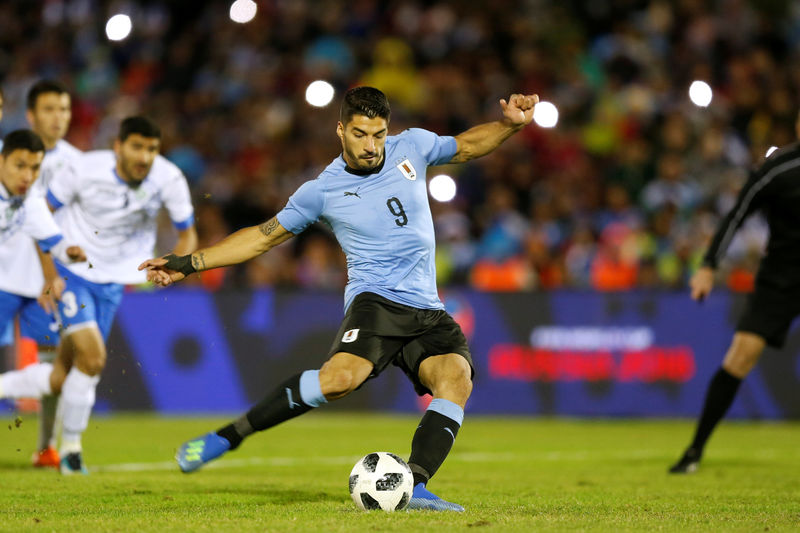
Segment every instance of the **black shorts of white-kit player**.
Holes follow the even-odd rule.
[[[376,377],[390,364],[400,367],[413,383],[416,391],[420,395],[432,393],[418,380],[419,366],[426,357],[451,353],[460,354],[468,361],[474,377],[474,367],[466,339],[458,323],[444,310],[428,309],[419,309],[394,302],[374,293],[365,292],[356,296],[347,311],[328,356],[341,352],[350,353],[372,361],[374,367],[369,379]]]

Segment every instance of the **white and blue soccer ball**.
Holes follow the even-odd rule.
[[[373,452],[360,459],[352,469],[349,479],[349,491],[357,507],[363,510],[376,510],[380,509],[389,512],[405,509],[411,499],[413,488],[413,475],[409,467],[404,460],[392,453],[386,452]]]

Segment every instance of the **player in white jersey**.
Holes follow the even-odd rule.
[[[31,188],[38,177],[45,151],[42,140],[31,130],[16,130],[5,137],[0,159],[0,329],[12,322],[15,316],[19,315],[23,324],[36,320],[43,314],[35,313],[41,304],[48,312],[53,312],[64,288],[64,281],[56,272],[56,268],[49,252],[64,245],[63,237],[43,197],[29,193]],[[41,269],[31,271],[30,261],[19,253],[31,239],[36,239],[42,252],[38,257],[41,262]],[[51,390],[46,368],[38,368],[40,393],[45,394]],[[28,379],[31,374],[21,374],[18,379]],[[71,252],[77,256],[79,251],[73,248]],[[0,384],[0,398],[4,394]],[[40,278],[44,271],[45,279]]]
[[[9,323],[4,327],[0,327],[0,357],[3,357],[3,349],[13,343],[13,324]],[[2,121],[4,100],[4,94],[1,86],[0,88],[0,121]],[[0,150],[2,150],[3,142],[0,138]]]
[[[95,390],[106,359],[105,343],[125,284],[137,284],[146,281],[145,273],[137,271],[137,265],[152,255],[156,237],[156,219],[161,206],[166,208],[178,232],[175,253],[190,253],[197,245],[193,211],[187,182],[179,169],[160,155],[160,130],[145,117],[130,117],[123,120],[113,150],[87,152],[79,158],[72,176],[56,174],[46,193],[48,202],[56,211],[65,239],[80,245],[86,253],[87,262],[63,264],[58,254],[57,269],[66,279],[66,288],[59,303],[59,312],[63,325],[59,357],[44,380],[36,364],[21,370],[0,375],[0,393],[8,397],[38,397],[45,381],[49,381],[54,392],[60,391],[62,436],[60,469],[63,474],[86,473],[81,452],[81,435],[86,428],[95,398]],[[7,383],[27,372],[31,379],[17,381],[35,384],[8,389]]]
[[[37,82],[28,90],[26,118],[33,131],[41,138],[46,150],[39,177],[34,184],[30,194],[44,196],[55,175],[69,171],[82,152],[64,140],[71,121],[71,97],[65,86],[58,81],[45,79]],[[60,460],[56,447],[54,430],[57,396],[50,395],[41,398],[41,409],[39,419],[39,435],[36,451],[33,456],[33,466],[58,468]],[[34,320],[20,322],[20,333],[22,337],[36,341],[39,361],[51,363],[55,360],[59,338],[58,325],[53,317],[48,316],[39,308],[31,312],[41,314]],[[33,271],[39,268],[35,241],[29,240],[20,253],[26,255]]]
[[[46,152],[39,178],[35,184],[33,190],[44,195],[55,175],[68,169],[82,152],[64,139],[69,128],[71,120],[71,99],[69,93],[61,83],[53,80],[41,80],[30,88],[27,95],[27,105],[26,118],[33,131],[39,135],[45,146]]]

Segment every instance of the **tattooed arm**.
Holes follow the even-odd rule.
[[[189,256],[178,256],[171,254],[165,257],[147,260],[139,266],[139,270],[147,270],[147,276],[149,280],[159,285],[166,286],[185,277],[194,272],[242,263],[264,253],[275,246],[291,238],[293,234],[281,226],[278,220],[274,217],[263,224],[242,229],[230,235],[218,243],[196,251]]]

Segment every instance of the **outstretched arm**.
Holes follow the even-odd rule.
[[[53,260],[50,254],[43,251],[37,243],[36,247],[43,273],[45,282],[40,295],[37,300],[40,305],[46,312],[51,313],[55,312],[58,307],[56,301],[60,299],[65,286],[64,280],[59,276]]]
[[[178,239],[174,248],[173,253],[179,256],[193,252],[197,248],[198,238],[194,224],[185,229],[178,232]]]
[[[460,163],[486,155],[494,150],[515,133],[531,122],[535,105],[539,100],[538,95],[530,95],[512,94],[508,102],[502,98],[500,102],[503,112],[503,119],[473,127],[455,137],[457,144],[457,151],[449,163]]]
[[[216,244],[196,251],[190,255],[178,256],[171,254],[164,257],[147,260],[139,266],[139,270],[147,270],[147,279],[159,285],[166,286],[178,281],[195,272],[242,263],[264,253],[275,246],[291,238],[293,234],[281,226],[274,216],[268,221],[258,226],[247,227],[237,231]]]

